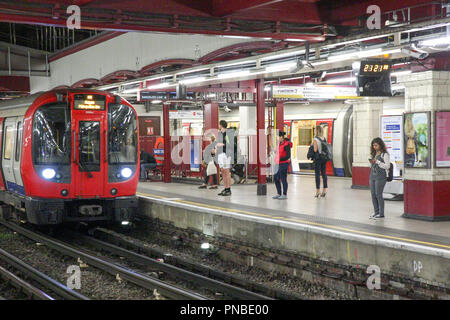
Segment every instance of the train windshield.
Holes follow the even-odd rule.
[[[71,122],[70,111],[68,105],[64,103],[55,103],[40,107],[36,112],[34,116],[33,127],[33,163],[38,165],[43,164],[70,164],[71,140]]]
[[[108,104],[108,117],[109,127],[108,134],[109,144],[108,148],[109,154],[109,164],[137,164],[137,148],[138,144],[137,137],[137,123],[135,111],[128,106],[120,104]]]

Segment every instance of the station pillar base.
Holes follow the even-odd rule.
[[[260,195],[267,195],[267,184],[258,184],[257,187],[257,193],[258,197]]]

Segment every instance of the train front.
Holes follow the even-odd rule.
[[[137,120],[136,112],[130,104],[120,97],[101,92],[67,92],[63,97],[57,94],[60,101],[43,104],[34,110],[31,132],[31,152],[27,152],[31,157],[24,161],[22,169],[28,199],[26,206],[27,217],[30,222],[36,224],[54,224],[80,222],[125,222],[132,220],[137,208],[137,199],[135,195],[138,181],[139,158]],[[27,170],[31,164],[34,170]]]

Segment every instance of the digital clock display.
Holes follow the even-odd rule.
[[[385,74],[390,73],[391,69],[391,63],[386,61],[365,61],[361,63],[360,74],[363,75],[372,75]]]

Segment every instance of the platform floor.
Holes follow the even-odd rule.
[[[415,243],[428,246],[438,247],[442,249],[450,249],[450,221],[432,222],[402,218],[404,201],[385,201],[385,220],[373,220],[369,219],[373,209],[369,190],[361,190],[351,189],[351,178],[329,177],[328,182],[329,187],[326,198],[314,199],[315,189],[314,177],[303,175],[289,175],[288,200],[273,200],[272,197],[276,192],[275,186],[272,182],[267,185],[268,192],[267,196],[256,196],[256,185],[232,185],[232,197],[221,197],[216,194],[222,190],[222,186],[215,190],[197,189],[197,185],[180,183],[142,182],[138,184],[138,195],[163,197],[169,200],[188,202],[200,206],[205,206],[254,216],[258,216],[295,221],[299,223],[311,223],[325,227],[344,229],[349,232],[372,235]]]

